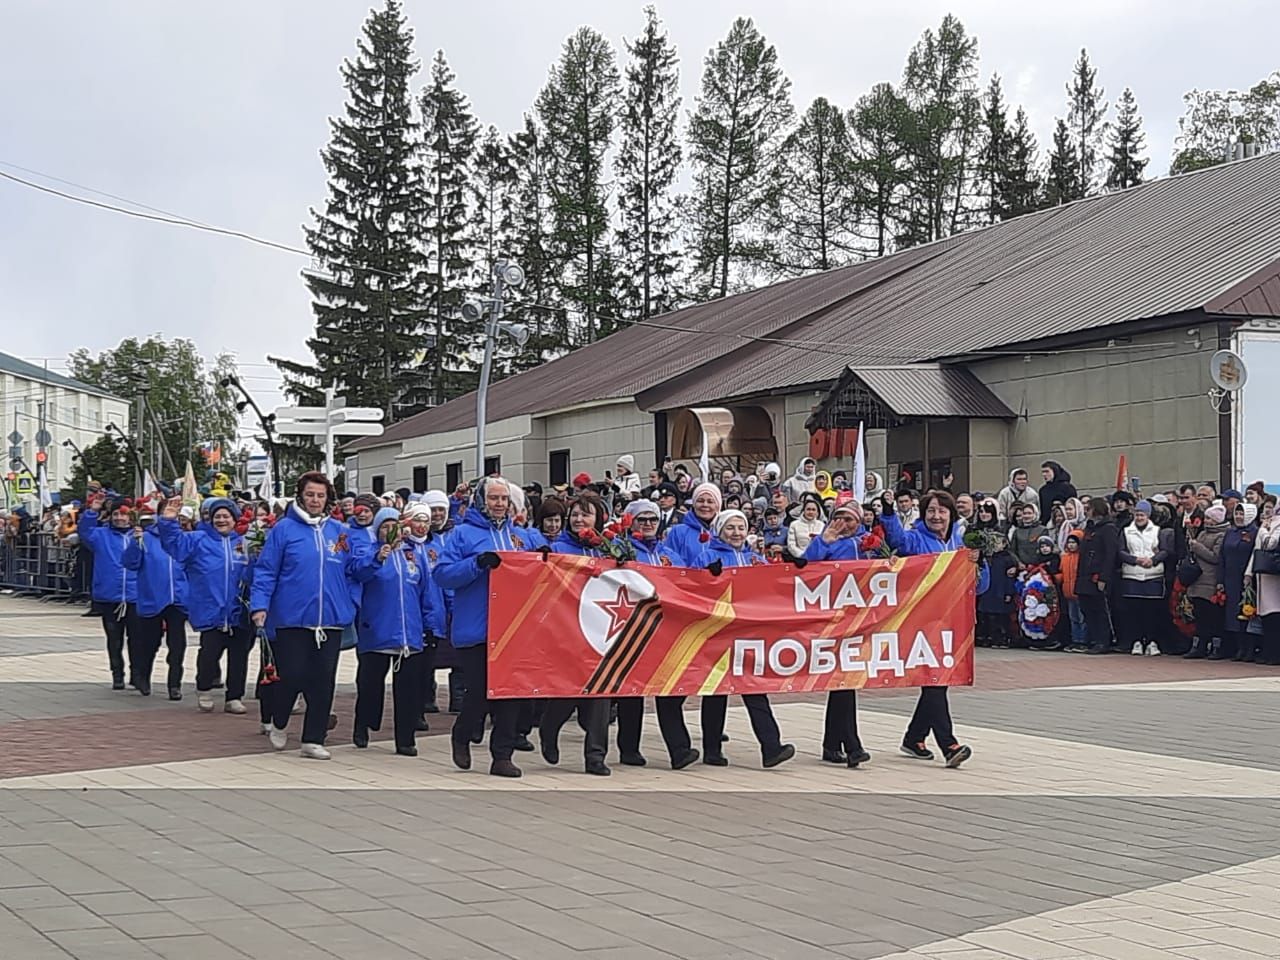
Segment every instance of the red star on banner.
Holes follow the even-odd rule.
[[[606,634],[606,639],[614,637],[626,624],[638,604],[630,598],[628,588],[624,585],[620,585],[617,594],[612,600],[595,600],[595,604],[610,615],[610,624]]]

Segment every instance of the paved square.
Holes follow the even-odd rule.
[[[957,772],[896,754],[912,695],[869,694],[860,698],[860,725],[873,761],[857,771],[820,763],[822,703],[808,698],[777,698],[776,715],[799,756],[776,770],[763,771],[743,712],[730,711],[730,767],[669,771],[652,717],[646,720],[647,768],[620,767],[606,780],[581,775],[578,748],[568,727],[558,769],[533,754],[517,754],[526,776],[516,782],[487,777],[480,749],[475,770],[461,774],[448,762],[448,715],[435,716],[416,760],[394,756],[384,732],[366,752],[349,746],[353,663],[343,656],[332,761],[321,763],[268,751],[255,717],[197,713],[189,681],[182,703],[109,691],[99,624],[65,607],[0,597],[0,956],[20,958],[365,958],[669,960],[673,958],[782,958],[1221,960],[1280,956],[1280,670],[1253,665],[980,650],[977,688],[952,693],[958,731],[976,755]]]

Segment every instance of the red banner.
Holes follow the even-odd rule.
[[[824,691],[835,689],[972,684],[976,573],[965,551],[915,557],[857,561],[727,568],[717,578],[706,571],[630,564],[619,568],[613,560],[556,555],[503,554],[503,564],[491,573],[488,636],[489,694],[492,698],[683,695]]]

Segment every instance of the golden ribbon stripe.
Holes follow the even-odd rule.
[[[697,654],[709,639],[737,618],[732,605],[732,584],[728,584],[724,592],[716,601],[709,616],[686,627],[680,634],[651,676],[649,683],[659,688],[663,695],[669,694]]]
[[[544,562],[539,565],[539,570],[536,581],[516,615],[509,623],[506,629],[495,642],[490,653],[490,659],[497,659],[502,653],[509,641],[524,624],[525,619],[547,590],[554,585],[550,581],[552,577],[560,581],[560,586],[570,590],[573,586],[573,574],[554,563]]]

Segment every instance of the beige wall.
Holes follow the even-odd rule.
[[[596,481],[603,480],[605,471],[613,471],[619,456],[630,453],[634,458],[636,471],[646,484],[648,472],[654,465],[654,419],[652,414],[642,412],[631,400],[547,416],[536,421],[538,428],[529,444],[531,461],[527,480],[536,480],[545,485],[550,475],[550,454],[554,451],[569,450],[569,477],[586,470]]]

